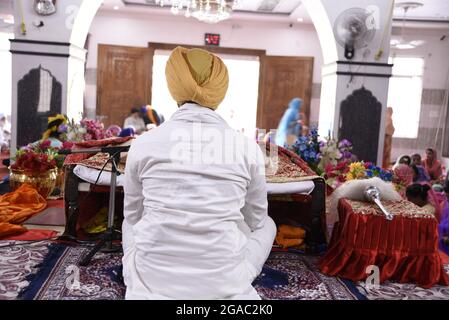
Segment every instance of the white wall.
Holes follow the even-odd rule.
[[[313,83],[321,83],[321,74],[322,56],[319,41],[313,25],[309,24],[294,24],[290,28],[289,23],[269,22],[262,23],[258,22],[235,22],[227,21],[214,25],[201,23],[192,18],[176,17],[123,16],[119,14],[106,12],[97,14],[90,29],[89,51],[86,68],[95,70],[97,66],[97,44],[110,44],[145,47],[151,42],[155,42],[198,45],[204,45],[204,33],[221,33],[221,47],[227,47],[266,50],[268,55],[296,56],[314,56],[314,66]],[[95,76],[87,82],[86,108],[91,115],[94,111],[96,99],[95,94]],[[317,124],[319,101],[312,101],[311,108],[311,122]],[[87,73],[93,73],[89,69]]]
[[[187,19],[183,17],[137,15],[125,16],[119,12],[99,12],[95,18],[89,31],[90,35],[89,49],[87,61],[86,108],[89,116],[95,116],[96,90],[97,44],[110,44],[145,47],[150,42],[174,43],[196,45],[203,45],[203,37],[206,32],[221,33],[221,46],[254,49],[265,49],[269,55],[304,56],[314,56],[314,65],[313,84],[321,84],[321,69],[323,62],[322,52],[316,31],[313,25],[295,23],[291,29],[288,23],[270,22],[238,22],[226,21],[216,25],[210,25],[198,22],[194,18]],[[449,39],[440,42],[440,37],[444,34],[449,35],[449,31],[441,28],[437,30],[429,29],[406,29],[405,36],[406,40],[425,40],[426,44],[413,50],[396,50],[397,54],[424,57],[426,64],[424,78],[424,89],[445,89],[449,66]],[[311,124],[317,124],[319,116],[319,91],[311,101]],[[396,155],[408,151],[394,148],[392,158],[394,159]],[[400,32],[395,28],[394,33]]]
[[[405,29],[404,34],[405,41],[422,40],[426,42],[422,45],[414,49],[402,50],[395,49],[391,51],[391,55],[395,54],[399,56],[420,57],[424,59],[425,65],[423,79],[423,97],[426,92],[445,91],[449,91],[449,29]],[[433,144],[436,132],[435,128],[442,125],[442,118],[444,115],[444,108],[441,104],[423,99],[421,107],[420,125],[418,138],[407,141],[404,139],[393,139],[392,159],[394,159],[402,154],[409,154],[417,152],[423,154],[426,147],[434,147],[427,141],[431,140]],[[398,37],[402,31],[398,28],[395,28],[392,33]],[[444,159],[447,169],[449,166],[449,159]],[[447,37],[443,40],[440,40],[444,34]],[[441,140],[441,130],[439,134]],[[429,137],[423,135],[427,133]]]
[[[9,52],[10,44],[9,39],[13,38],[13,34],[0,32],[0,90],[0,112],[9,116],[11,115],[11,92],[12,88],[11,83],[11,78],[12,62],[11,53]]]
[[[449,26],[448,29],[406,29],[404,32],[404,37],[405,41],[422,40],[426,42],[424,44],[413,49],[404,50],[394,49],[391,50],[390,55],[418,57],[424,58],[425,62],[424,80],[423,85],[424,89],[447,89],[447,82],[449,71]],[[399,28],[394,28],[393,33],[398,36],[401,32]],[[440,40],[443,35],[447,35],[444,40]]]

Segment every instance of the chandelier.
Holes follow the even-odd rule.
[[[216,23],[228,19],[232,10],[234,10],[239,4],[239,0],[171,0],[171,12],[177,16],[183,12],[185,17],[193,17],[203,22],[210,23]],[[170,1],[164,0],[155,0],[156,4],[162,7]]]

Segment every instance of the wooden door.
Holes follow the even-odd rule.
[[[104,117],[102,121],[104,122],[106,126],[113,124],[123,126],[124,120],[129,115],[131,107],[139,107],[151,103],[151,84],[152,72],[153,50],[149,48],[130,47],[106,45],[99,45],[98,50],[97,103],[97,115]]]
[[[304,101],[300,111],[305,113],[305,124],[309,126],[310,108],[312,87],[313,71],[313,57],[295,57],[273,56],[266,56],[261,58],[261,70],[259,88],[258,110],[257,117],[257,127],[265,130],[276,129],[291,99],[298,97]]]

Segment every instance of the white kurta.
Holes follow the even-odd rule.
[[[231,129],[215,111],[192,104],[184,104],[167,122],[139,137],[133,142],[127,158],[125,181],[125,199],[123,231],[123,272],[127,288],[126,299],[259,299],[258,295],[251,284],[260,271],[269,254],[276,232],[275,224],[267,215],[267,196],[262,152],[256,143]]]

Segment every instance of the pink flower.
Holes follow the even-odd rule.
[[[51,141],[47,140],[46,140],[42,142],[41,142],[39,146],[40,149],[43,150],[44,150],[50,147],[51,145]]]
[[[73,146],[74,145],[73,142],[68,141],[64,141],[66,142],[63,142],[62,149],[71,149]]]

